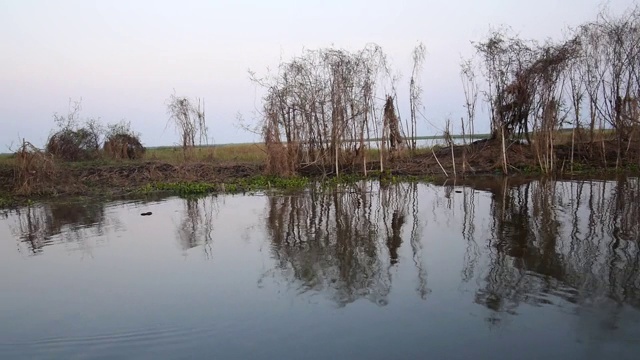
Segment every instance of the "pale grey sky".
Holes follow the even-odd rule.
[[[69,99],[82,99],[82,116],[100,118],[105,122],[129,121],[147,146],[170,145],[178,141],[174,131],[165,127],[167,120],[165,101],[175,89],[177,95],[205,98],[210,137],[217,143],[245,142],[259,139],[235,126],[238,111],[250,120],[260,100],[248,78],[248,68],[265,75],[267,67],[275,68],[279,62],[300,54],[303,49],[333,46],[355,51],[370,42],[380,45],[403,77],[398,85],[403,92],[409,77],[411,50],[421,40],[428,50],[422,81],[427,118],[436,125],[446,118],[459,119],[464,110],[459,74],[460,58],[473,53],[470,42],[482,40],[492,26],[508,25],[522,37],[536,39],[561,38],[565,29],[595,18],[603,4],[600,0],[542,0],[532,1],[498,0],[294,1],[290,0],[176,1],[0,0],[0,154],[22,137],[42,147],[54,124],[52,114],[67,112]],[[634,0],[610,0],[610,11],[617,13],[635,4]],[[425,135],[436,130],[422,122],[418,132]]]

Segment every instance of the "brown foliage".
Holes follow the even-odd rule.
[[[56,168],[52,156],[35,147],[29,142],[23,141],[22,145],[15,154],[14,179],[14,190],[16,194],[25,195],[34,193],[45,192],[47,188],[46,184],[56,176]]]
[[[113,134],[107,138],[103,146],[104,153],[108,156],[114,159],[141,159],[145,152],[145,148],[136,136],[129,134]]]
[[[262,127],[268,158],[267,171],[284,175],[294,173],[297,168],[304,166],[316,166],[323,169],[328,165],[332,165],[334,173],[338,174],[341,165],[358,158],[355,153],[365,148],[364,140],[370,138],[370,131],[377,132],[382,105],[376,103],[379,75],[385,75],[386,61],[381,49],[375,45],[370,45],[355,53],[330,48],[306,52],[301,56],[280,65],[278,75],[272,78],[260,79],[253,76],[252,80],[267,90],[263,103],[264,115]],[[360,145],[354,146],[357,141]]]
[[[400,132],[398,116],[396,114],[392,96],[387,96],[387,98],[384,107],[384,124],[388,126],[389,132],[389,148],[391,152],[397,150],[402,144],[403,140]]]
[[[99,153],[98,135],[87,129],[82,128],[77,130],[64,129],[52,135],[49,139],[46,146],[46,152],[55,157],[67,161],[78,161],[95,159]]]

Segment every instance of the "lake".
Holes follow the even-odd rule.
[[[463,186],[404,183],[385,185],[367,181],[331,189],[313,186],[303,192],[282,194],[260,193],[184,199],[176,197],[103,203],[88,201],[47,202],[0,213],[0,359],[192,359],[196,358],[251,359],[640,359],[640,181],[636,178],[610,180],[570,181],[499,179],[480,180]]]

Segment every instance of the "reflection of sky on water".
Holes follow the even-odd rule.
[[[237,339],[243,338],[264,349],[263,357],[301,355],[312,350],[327,357],[351,348],[339,339],[349,338],[352,344],[367,344],[364,354],[389,356],[390,342],[397,353],[410,357],[428,349],[457,357],[495,355],[496,349],[521,348],[532,358],[565,356],[596,359],[612,354],[624,359],[634,352],[640,329],[639,181],[523,181],[504,179],[457,185],[397,184],[380,187],[376,182],[340,186],[336,191],[319,188],[293,194],[251,196],[225,196],[143,202],[43,204],[10,212],[0,219],[0,281],[4,290],[0,302],[0,350],[0,354],[14,354],[21,342],[32,344],[32,355],[39,352],[67,356],[81,348],[112,345],[111,355],[131,355],[117,337],[128,332],[134,333],[129,350],[141,351],[150,342],[172,340],[190,344],[192,356],[215,344],[221,355],[244,355]],[[306,345],[305,351],[273,346],[284,336]],[[186,329],[202,329],[201,336],[215,334],[216,340],[202,344],[187,335]],[[468,344],[463,348],[454,347],[452,341]],[[143,211],[153,211],[153,216],[141,217]]]

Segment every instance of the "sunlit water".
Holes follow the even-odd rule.
[[[307,191],[291,195],[239,195],[189,199],[171,198],[156,202],[62,203],[43,204],[0,214],[0,359],[157,359],[161,358],[296,359],[640,359],[640,188],[638,180],[574,182],[517,182],[505,179],[465,187],[402,183],[381,188],[377,183],[364,183],[331,190]],[[139,216],[149,210],[153,216]]]

